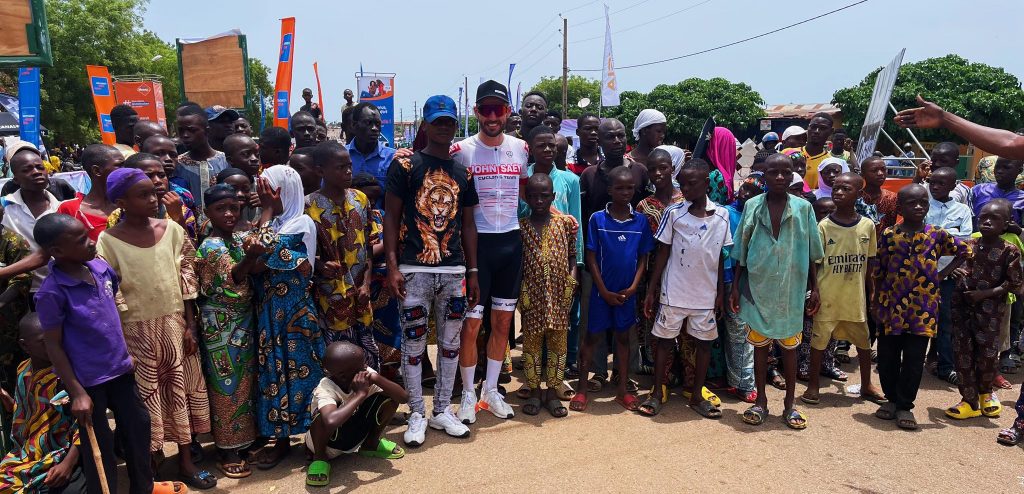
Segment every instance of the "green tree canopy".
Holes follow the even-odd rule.
[[[586,110],[596,111],[600,95],[600,82],[580,75],[571,75],[567,81],[567,93],[568,109],[567,118],[579,118]],[[561,112],[562,108],[561,102],[562,86],[561,77],[544,77],[529,90],[544,93],[549,102],[548,108]],[[580,109],[576,104],[584,97],[589,98],[592,102],[588,109]]]
[[[917,94],[968,120],[987,126],[1012,130],[1024,126],[1024,92],[1018,79],[1001,68],[972,62],[953,54],[914,63],[904,64],[901,68],[890,100],[897,110],[919,106],[915,99]],[[832,102],[842,109],[844,124],[852,136],[857,136],[863,124],[879,68],[867,75],[858,85],[836,91]],[[923,129],[914,131],[921,141],[963,140],[943,129]],[[887,115],[885,129],[891,136],[906,135],[892,121],[891,110]]]

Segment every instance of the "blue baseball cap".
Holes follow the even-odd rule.
[[[456,102],[451,98],[445,95],[436,95],[429,97],[423,108],[424,120],[428,123],[433,123],[437,118],[444,117],[448,117],[458,122],[458,114]]]
[[[216,105],[211,107],[206,108],[205,111],[208,121],[214,121],[224,117],[225,121],[232,122],[240,118],[240,114],[234,110],[220,105]]]

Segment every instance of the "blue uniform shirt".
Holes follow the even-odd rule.
[[[606,209],[602,211],[592,214],[588,223],[588,235],[586,241],[586,249],[595,253],[601,276],[607,289],[614,292],[626,289],[633,283],[638,267],[638,258],[654,249],[654,236],[644,215],[631,209],[631,218],[625,221],[616,220]]]

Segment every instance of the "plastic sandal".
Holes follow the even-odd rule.
[[[636,411],[639,404],[639,400],[634,394],[628,394],[621,398],[616,397],[614,401],[619,404],[628,411]]]
[[[810,397],[805,393],[800,396],[800,400],[805,403],[811,405],[816,405],[820,404],[820,397]]]
[[[564,405],[561,400],[557,399],[547,400],[545,407],[551,415],[553,417],[558,418],[562,418],[568,416],[568,409]]]
[[[204,490],[216,487],[217,483],[217,478],[209,472],[205,470],[202,470],[191,476],[180,475],[179,479],[187,485],[198,490]]]
[[[961,400],[958,405],[949,408],[944,411],[946,415],[951,418],[961,420],[972,418],[980,417],[982,414],[981,410],[972,408],[971,405]]]
[[[754,405],[745,410],[742,415],[742,420],[749,425],[761,426],[768,415],[768,411],[766,408],[756,405]]]
[[[656,399],[653,395],[649,395],[637,408],[637,411],[644,416],[653,417],[659,415],[663,402]]]
[[[721,407],[721,400],[716,394],[711,391],[706,387],[702,387],[702,398],[710,402],[713,406],[717,407]],[[685,398],[690,399],[693,393],[689,391],[683,391],[682,393]]]
[[[1012,384],[1008,381],[1001,375],[997,375],[993,382],[993,386],[1002,389],[1012,389]]]
[[[747,403],[754,403],[756,400],[758,395],[756,390],[747,391],[743,391],[733,387],[728,389],[728,392],[740,400]]]
[[[530,397],[531,391],[530,387],[524,383],[516,392],[516,396],[521,399],[527,399]]]
[[[980,396],[981,411],[984,416],[991,418],[995,418],[999,417],[1003,408],[1002,404],[992,394],[984,394]]]
[[[369,450],[359,451],[360,456],[392,460],[403,458],[405,454],[405,450],[396,444],[396,443],[380,437],[376,450]]]
[[[885,420],[894,420],[896,413],[896,409],[895,404],[888,402],[881,405],[879,409],[875,412],[875,416],[880,419]]]
[[[716,407],[708,400],[703,400],[696,405],[689,405],[692,409],[705,418],[712,419],[717,419],[722,417],[722,413],[720,409]]]
[[[320,487],[329,485],[330,481],[330,474],[331,468],[330,464],[325,461],[317,460],[310,463],[307,469],[305,484],[311,486]]]
[[[226,478],[239,479],[249,477],[252,473],[246,461],[243,460],[238,462],[218,462],[217,466]]]
[[[661,404],[664,404],[668,402],[668,386],[663,384],[662,387]],[[655,387],[652,386],[650,393],[651,398],[653,398],[655,394]]]
[[[902,429],[909,430],[918,430],[918,425],[915,416],[910,410],[901,410],[896,413],[897,426]]]
[[[997,437],[997,442],[1004,445],[1013,446],[1020,444],[1022,437],[1022,430],[1013,427],[1009,427],[1000,431]]]
[[[583,412],[587,410],[588,402],[586,393],[577,393],[570,401],[570,409],[574,411]]]
[[[801,430],[806,429],[808,422],[807,416],[798,410],[794,408],[786,411],[783,415],[783,422],[790,428],[796,430]]]
[[[555,388],[556,393],[559,399],[565,401],[569,400],[575,395],[575,391],[570,384],[564,381]]]
[[[191,491],[183,483],[179,482],[164,481],[162,482],[154,482],[153,494],[186,494]]]
[[[533,416],[539,414],[541,407],[541,399],[532,397],[527,399],[522,408],[523,413]]]

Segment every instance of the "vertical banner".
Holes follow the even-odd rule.
[[[377,107],[381,117],[381,130],[380,139],[386,146],[394,147],[395,138],[394,103],[394,74],[365,74],[356,76],[359,95],[359,102],[367,102],[372,103]]]
[[[40,103],[40,71],[38,67],[19,68],[19,133],[21,139],[32,143],[38,148],[41,144],[40,135],[39,107]]]
[[[112,89],[111,81],[107,67],[101,66],[87,65],[86,67],[95,108],[97,113],[97,117],[103,144],[113,145],[115,141],[114,131],[110,117],[110,112],[116,103]]]
[[[885,122],[886,112],[905,52],[904,47],[891,62],[878,73],[872,95],[859,136],[856,154],[858,162],[862,162],[870,156],[875,150],[879,134]]]
[[[260,115],[259,130],[261,134],[265,128],[266,118],[266,100],[264,95],[261,89],[258,90],[258,95],[260,106]]]
[[[289,129],[290,107],[290,97],[292,78],[292,67],[294,55],[295,17],[289,17],[281,19],[281,31],[279,61],[274,92],[274,105],[273,126]]]
[[[603,71],[601,93],[601,106],[616,106],[620,104],[616,75],[614,68],[614,60],[612,52],[612,45],[608,5],[605,5],[605,10],[606,26],[603,65]]]
[[[509,63],[509,71],[508,82],[506,86],[507,90],[511,90],[511,82],[514,70],[517,64],[513,63]]]
[[[515,111],[519,111],[521,107],[521,81],[517,83],[516,97],[515,102],[515,107],[512,109]]]
[[[313,65],[314,73],[316,81],[317,89],[318,102],[321,113],[321,119],[326,121],[326,109],[323,102],[322,92],[320,80],[318,72],[318,63],[314,61]]]

